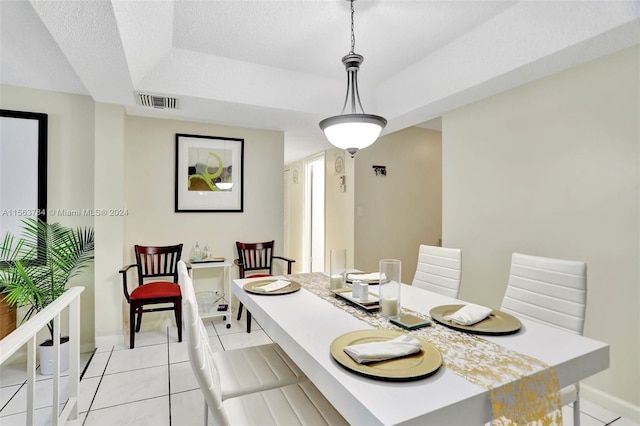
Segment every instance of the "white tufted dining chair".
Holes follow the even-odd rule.
[[[507,290],[503,299],[501,310],[507,313],[556,327],[582,336],[584,323],[586,306],[586,262],[564,260],[513,253]],[[580,425],[579,382],[561,389],[561,402],[563,406],[573,402],[573,410],[574,426]]]
[[[461,276],[461,249],[439,247],[435,246],[420,245],[417,267],[412,285],[421,288],[451,297],[457,298],[459,291]]]
[[[184,323],[187,334],[189,358],[192,369],[205,399],[204,424],[208,425],[208,415],[210,411],[214,425],[246,424],[275,425],[298,425],[307,424],[320,425],[347,424],[345,420],[276,344],[262,346],[271,348],[289,364],[292,373],[285,373],[280,384],[276,373],[271,380],[267,379],[275,372],[268,373],[257,371],[264,365],[266,369],[273,369],[269,362],[279,357],[273,357],[264,364],[254,364],[256,355],[251,348],[246,348],[222,352],[213,352],[209,344],[209,336],[200,318],[192,282],[188,274],[184,262],[179,262],[179,282],[182,288]],[[229,359],[227,366],[234,366],[234,370],[226,372],[220,368],[220,359],[226,355]],[[237,367],[243,362],[247,363],[244,370]],[[266,377],[266,381],[256,381],[255,377]],[[275,367],[282,372],[281,365]],[[235,374],[241,375],[234,378]]]

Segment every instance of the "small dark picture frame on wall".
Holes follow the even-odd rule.
[[[184,134],[176,134],[175,193],[175,212],[243,212],[243,180],[244,158],[244,139],[196,135]]]

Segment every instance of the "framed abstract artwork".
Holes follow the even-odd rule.
[[[176,134],[175,194],[175,212],[243,212],[244,139],[182,134]]]

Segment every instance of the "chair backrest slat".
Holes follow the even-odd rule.
[[[248,243],[236,242],[237,249],[239,258],[245,271],[254,271],[261,270],[268,271],[269,274],[272,274],[272,266],[273,254],[274,240],[268,242],[252,243]]]
[[[586,293],[587,289],[586,274],[586,263],[579,261],[564,260],[513,253],[508,284],[501,308],[505,312],[521,316],[579,334],[583,333],[584,322],[586,307]]]
[[[138,271],[138,277],[139,285],[143,284],[145,279],[151,278],[170,277],[172,282],[176,282],[178,278],[177,264],[181,257],[183,244],[168,246],[145,246],[135,245],[134,250],[135,250],[136,260]]]
[[[461,277],[461,249],[439,247],[435,246],[421,245],[419,249],[419,253],[416,271],[412,285],[421,288],[448,296],[457,298],[459,292]]]

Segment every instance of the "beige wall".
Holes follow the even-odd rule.
[[[443,117],[443,244],[462,248],[464,265],[460,297],[467,300],[499,308],[507,283],[511,253],[518,252],[543,256],[586,261],[588,266],[588,300],[584,335],[611,344],[611,368],[584,382],[623,400],[617,412],[638,420],[640,400],[640,278],[639,274],[640,244],[639,174],[640,116],[640,48],[632,48],[529,84],[448,113]]]
[[[127,261],[134,261],[133,245],[160,245],[184,243],[183,259],[187,259],[194,244],[209,245],[213,255],[225,257],[231,261],[237,257],[234,241],[255,242],[276,239],[276,254],[283,253],[283,173],[284,140],[282,132],[248,129],[182,121],[164,120],[131,116],[126,118],[126,133],[124,179],[126,206],[129,214],[126,218],[124,246]],[[176,133],[240,138],[244,138],[244,213],[174,213],[175,139]],[[206,290],[212,286],[220,286],[221,276],[219,269],[207,269],[193,272],[196,291]],[[153,315],[149,315],[148,319],[143,317],[143,327],[154,327]],[[171,313],[155,315],[171,322]],[[237,268],[232,267],[232,277],[237,277]]]
[[[95,318],[95,340],[96,346],[102,347],[121,342],[123,326],[123,318],[121,306],[123,299],[121,277],[118,271],[124,264],[123,248],[125,216],[117,215],[95,217],[96,242],[95,247],[95,297],[96,303],[93,317]],[[121,211],[126,208],[124,197],[124,156],[125,134],[125,112],[122,106],[98,103],[95,107],[95,182],[94,197],[98,208],[117,211]]]
[[[419,128],[409,128],[382,137],[373,145],[357,153],[355,159],[355,268],[366,271],[377,271],[379,259],[396,258],[402,260],[402,270],[403,282],[412,283],[416,268],[419,244],[437,245],[441,237],[442,169],[441,132]],[[387,176],[376,176],[371,165],[386,165]]]
[[[133,259],[132,247],[134,243],[163,244],[179,241],[185,244],[184,259],[197,239],[201,245],[209,244],[215,255],[235,259],[235,241],[258,241],[272,239],[282,248],[283,238],[283,134],[279,132],[237,128],[197,123],[126,116],[121,106],[94,103],[90,97],[5,86],[0,86],[1,108],[44,113],[49,113],[48,190],[48,207],[54,211],[61,210],[127,208],[128,217],[61,216],[49,215],[49,219],[69,225],[93,225],[96,231],[96,261],[93,269],[74,280],[73,284],[86,286],[82,298],[82,350],[92,349],[97,340],[103,343],[121,342],[127,326],[127,307],[124,301],[118,269]],[[174,213],[174,201],[175,133],[183,133],[245,138],[244,213]],[[196,272],[195,281],[198,290],[221,284],[217,270]],[[143,320],[143,328],[152,327],[159,321],[172,321],[161,314]],[[231,277],[238,276],[234,266]]]
[[[325,242],[325,270],[330,270],[330,250],[334,248],[338,249],[345,248],[347,252],[347,268],[353,268],[354,262],[354,200],[355,194],[354,171],[354,162],[347,153],[339,149],[332,149],[325,152],[325,231],[326,235]],[[336,160],[341,156],[344,161],[344,171],[340,173],[336,172]],[[345,187],[343,192],[340,187],[340,176],[345,178]]]
[[[92,226],[94,217],[88,216],[66,216],[61,214],[60,210],[71,211],[94,208],[93,188],[94,184],[94,103],[91,97],[28,89],[4,85],[0,87],[0,107],[4,109],[43,113],[48,114],[48,180],[47,187],[48,195],[49,221],[62,223],[67,226]],[[81,324],[81,337],[83,349],[92,346],[94,333],[93,306],[94,288],[93,271],[89,269],[72,281],[70,285],[80,285],[86,287],[81,296],[81,310],[83,317]],[[85,317],[86,312],[92,313]]]

